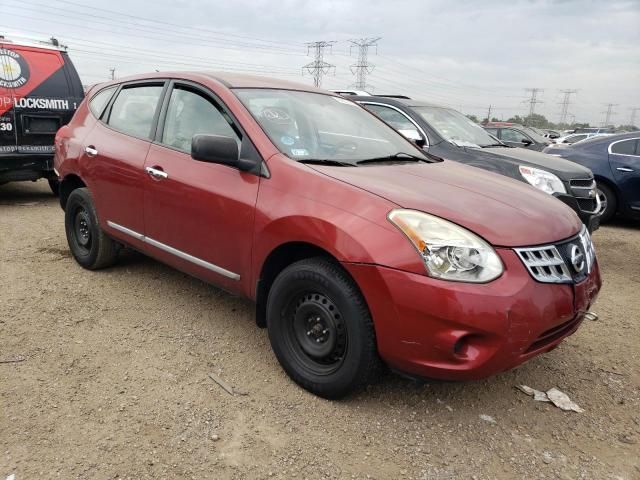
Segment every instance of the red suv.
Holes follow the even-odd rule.
[[[574,212],[555,198],[511,179],[426,155],[377,118],[350,100],[303,85],[257,77],[195,73],[157,73],[93,87],[69,124],[57,132],[55,161],[69,247],[78,264],[91,270],[113,265],[120,248],[125,245],[237,294],[255,299],[257,324],[267,327],[273,349],[284,370],[301,386],[323,397],[337,398],[372,380],[382,364],[415,376],[449,379],[478,379],[510,368],[551,349],[578,328],[602,284],[590,236]]]

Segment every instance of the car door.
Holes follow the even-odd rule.
[[[627,205],[636,210],[640,210],[640,137],[615,141],[610,144],[608,149],[609,155],[609,162],[620,191]]]
[[[84,139],[81,167],[91,189],[100,221],[103,228],[130,243],[138,244],[144,231],[143,209],[145,172],[144,164],[151,142],[152,135],[155,131],[162,95],[166,82],[162,81],[123,84],[108,105],[100,120]]]
[[[198,85],[185,82],[174,82],[163,105],[162,122],[158,129],[155,143],[151,146],[145,165],[147,173],[144,181],[145,191],[144,200],[145,242],[151,246],[156,257],[182,270],[219,285],[230,291],[241,292],[244,284],[240,280],[249,277],[255,208],[259,182],[258,176],[224,165],[196,161],[190,156],[192,137],[196,134],[210,134],[234,137],[241,148],[241,155],[257,153],[249,139],[233,119],[224,105],[208,90]]]
[[[534,145],[534,143],[532,139],[524,133],[519,130],[512,128],[501,128],[500,131],[500,138],[502,142],[510,146],[517,147],[528,148]]]

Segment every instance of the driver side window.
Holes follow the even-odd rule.
[[[382,105],[366,104],[362,104],[365,108],[373,113],[386,123],[406,137],[413,139],[422,138],[422,136],[417,130],[415,125],[403,114],[394,109]]]
[[[524,141],[530,141],[528,137],[516,130],[510,129],[503,129],[501,138],[503,141],[520,143]]]
[[[197,134],[211,134],[231,137],[240,142],[238,136],[231,126],[230,121],[218,105],[204,96],[192,90],[176,86],[172,92],[167,111],[161,142],[166,145],[190,154],[192,137]]]

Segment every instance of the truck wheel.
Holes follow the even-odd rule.
[[[340,398],[372,381],[379,371],[381,364],[377,351],[374,327],[367,305],[356,284],[340,266],[330,260],[318,257],[299,261],[284,269],[274,281],[267,300],[267,324],[270,341],[276,357],[289,376],[302,387],[319,396],[332,399]]]
[[[57,178],[49,178],[48,181],[49,186],[54,196],[58,197],[59,195],[59,191],[60,183]]]
[[[100,227],[91,194],[87,188],[78,188],[71,193],[67,201],[65,209],[65,229],[68,242],[71,252],[77,262],[83,267],[90,270],[100,269],[114,264],[117,257],[117,245]]]
[[[596,193],[601,202],[600,219],[600,223],[603,224],[611,220],[617,210],[617,198],[611,188],[603,184],[598,184],[596,188]]]

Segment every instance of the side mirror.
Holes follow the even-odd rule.
[[[532,144],[533,142],[529,139],[522,139],[521,142],[523,145],[528,146]]]
[[[239,148],[236,140],[231,137],[208,134],[197,134],[192,137],[191,154],[192,158],[199,161],[214,163],[232,166],[237,166],[239,161]]]

